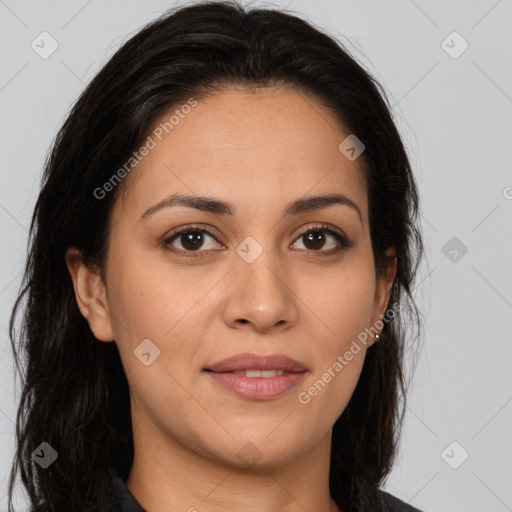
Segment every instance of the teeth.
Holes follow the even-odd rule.
[[[238,375],[250,378],[260,377],[265,378],[270,378],[283,375],[285,370],[247,370],[245,371],[239,371],[233,372]]]

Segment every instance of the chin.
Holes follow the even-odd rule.
[[[234,443],[230,449],[229,464],[237,468],[258,469],[268,469],[280,467],[292,462],[299,456],[300,447],[297,440],[288,438],[287,444],[283,444],[282,440],[271,442],[267,439],[258,437],[252,439],[240,440]]]

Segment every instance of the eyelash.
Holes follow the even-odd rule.
[[[203,226],[184,226],[175,230],[167,237],[162,242],[162,246],[167,250],[183,258],[193,258],[204,257],[207,255],[199,253],[206,253],[210,251],[186,251],[171,247],[170,244],[182,234],[196,232],[205,233],[215,239],[218,235]],[[319,250],[317,251],[305,249],[306,252],[318,253],[322,256],[331,256],[337,254],[345,249],[353,247],[353,243],[345,236],[335,231],[325,224],[317,224],[300,233],[297,238],[298,239],[312,232],[323,232],[334,237],[339,244],[336,248],[326,251]]]

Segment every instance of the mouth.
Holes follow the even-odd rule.
[[[214,364],[204,370],[221,389],[248,400],[269,400],[279,397],[298,385],[308,371],[305,365],[286,356],[279,354],[275,355],[263,356],[252,354],[240,354]]]

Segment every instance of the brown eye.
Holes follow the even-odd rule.
[[[186,232],[179,235],[178,239],[181,243],[182,247],[187,250],[194,250],[198,249],[203,245],[204,241],[204,235],[199,231]]]
[[[210,247],[203,247],[208,244],[209,239],[216,241],[215,236],[206,229],[201,229],[186,227],[173,234],[164,241],[164,245],[168,247],[171,251],[179,253],[185,253],[204,252],[199,249],[207,250],[214,249],[216,244],[211,242],[210,243]],[[195,257],[195,254],[191,254],[184,257]],[[178,243],[182,247],[176,246]]]
[[[325,233],[318,231],[310,232],[306,234],[302,235],[303,239],[305,242],[305,246],[309,249],[313,250],[317,250],[322,249],[326,241],[326,237]]]
[[[316,226],[310,228],[299,236],[298,240],[302,240],[305,250],[312,252],[326,253],[328,255],[336,253],[345,248],[353,247],[353,245],[345,236],[325,226]],[[329,242],[330,238],[334,242]]]

